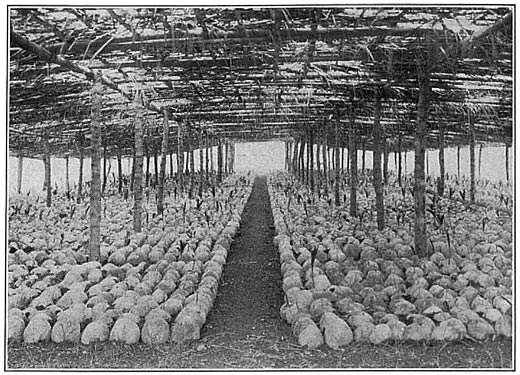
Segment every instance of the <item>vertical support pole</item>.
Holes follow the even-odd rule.
[[[79,168],[78,189],[78,195],[77,199],[78,203],[82,201],[83,178],[83,172],[84,156],[83,145],[83,141],[80,141],[79,146],[78,144],[79,152]]]
[[[147,141],[144,147],[146,155],[146,167],[145,186],[147,187],[149,186],[150,168],[150,156],[148,148],[148,143]]]
[[[387,138],[386,130],[387,129],[383,128],[383,140],[382,138],[383,146],[383,176],[384,186],[388,185],[388,172],[389,154]]]
[[[366,146],[365,139],[363,136],[362,143],[362,172],[364,173],[366,169]]]
[[[134,169],[134,192],[133,228],[135,232],[141,232],[142,228],[142,209],[143,187],[143,121],[144,113],[142,92],[138,91],[135,96],[134,100],[135,118],[134,127],[135,125],[135,146]]]
[[[210,148],[209,139],[207,131],[205,133],[205,172],[206,184],[209,184],[209,175],[210,171],[209,166],[209,152]]]
[[[373,137],[373,177],[376,199],[377,225],[379,230],[383,230],[385,225],[382,177],[381,162],[382,146],[381,142],[382,138],[380,121],[381,115],[381,99],[379,90],[376,90],[375,97]]]
[[[184,164],[183,141],[183,129],[182,122],[179,121],[177,124],[177,182],[181,190],[185,189],[184,188],[184,180],[183,176],[184,168]]]
[[[323,147],[322,151],[323,163],[323,171],[325,186],[325,194],[328,195],[328,180],[329,176],[328,169],[328,157],[327,146],[328,148],[327,139],[328,128],[327,125],[324,129],[323,134]]]
[[[429,62],[424,56],[420,56],[417,62],[418,73],[419,95],[417,107],[417,117],[415,133],[415,165],[414,176],[415,182],[414,193],[415,215],[415,250],[418,256],[425,256],[427,253],[427,243],[425,213],[425,176],[424,171],[425,149],[425,141],[427,129],[430,88],[430,81]]]
[[[460,145],[457,145],[457,177],[460,181],[460,159],[461,149]]]
[[[339,141],[339,131],[338,127],[339,119],[338,117],[335,124],[335,135],[334,152],[334,156],[335,186],[335,205],[338,206],[340,205],[340,164]]]
[[[69,155],[66,155],[65,158],[66,180],[66,191],[69,192],[70,190],[70,168],[69,163],[70,165],[70,159]]]
[[[154,154],[154,165],[155,183],[154,187],[157,187],[159,183],[159,175],[158,158],[158,154],[157,149],[155,149]]]
[[[349,120],[349,145],[348,149],[349,153],[350,164],[350,217],[357,217],[357,186],[358,178],[357,174],[358,170],[357,165],[357,138],[355,126],[355,114],[354,109],[352,109]]]
[[[157,215],[164,215],[164,187],[166,171],[166,161],[168,149],[169,135],[169,112],[167,108],[163,108],[163,126],[161,150],[161,155],[160,176],[158,185],[157,200]]]
[[[106,189],[107,179],[107,146],[106,141],[105,144],[103,146],[103,174],[102,193],[104,195]]]
[[[479,160],[478,173],[480,179],[481,177],[481,172],[482,156],[483,144],[481,143],[479,147]]]
[[[297,175],[298,169],[298,150],[299,144],[297,139],[294,139],[293,142],[293,150],[292,165],[292,169],[293,175]]]
[[[398,140],[398,183],[401,188],[402,186],[402,138],[400,133]]]
[[[100,261],[100,233],[101,211],[101,182],[100,173],[101,133],[101,114],[103,87],[100,81],[100,77],[96,74],[92,92],[91,119],[90,127],[91,129],[91,176],[90,203],[90,207],[89,211],[90,215],[90,261]]]
[[[204,152],[203,141],[202,130],[200,128],[199,133],[199,193],[199,197],[203,198],[202,197],[204,180],[204,169],[203,165],[204,163],[204,159],[203,150]]]
[[[51,173],[50,150],[48,137],[48,134],[45,134],[43,138],[44,156],[43,154],[44,169],[44,173],[45,177],[44,184],[46,191],[46,206],[50,208],[52,203],[51,180]]]
[[[474,116],[470,112],[469,119],[469,127],[470,132],[469,136],[470,140],[470,199],[471,203],[475,203],[475,141]]]
[[[169,156],[170,175],[171,176],[169,177],[173,179],[174,172],[173,167],[173,151],[174,150],[170,151]]]
[[[122,153],[120,145],[118,148],[117,160],[118,172],[118,193],[121,194],[122,194],[123,182],[122,163]]]
[[[509,174],[509,147],[507,143],[505,145],[505,160],[506,176],[506,180],[508,183],[510,179]]]
[[[319,141],[315,142],[316,150],[316,155],[315,153],[316,161],[316,177],[317,179],[316,184],[318,191],[321,189],[321,175],[320,156],[320,151],[319,132],[317,136]]]
[[[309,165],[310,175],[310,182],[311,190],[314,194],[315,185],[314,174],[314,153],[313,149],[314,145],[314,131],[311,129],[309,132],[309,144],[308,148],[310,167]]]
[[[304,137],[301,137],[300,140],[299,159],[299,178],[302,183],[304,182],[304,176],[305,178],[304,171],[304,152],[305,146]]]
[[[439,183],[438,192],[440,196],[444,196],[445,184],[445,174],[444,141],[444,128],[441,126],[439,129],[439,160],[440,172]]]
[[[19,147],[18,160],[18,165],[17,184],[17,194],[21,194],[22,189],[22,185],[23,165],[23,155],[21,147]],[[68,155],[66,158],[67,166],[68,166]],[[67,169],[67,182],[68,180],[68,168]]]

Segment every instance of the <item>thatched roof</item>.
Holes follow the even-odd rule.
[[[383,98],[382,124],[389,139],[395,139],[399,133],[409,145],[413,135],[417,97],[416,61],[418,55],[428,56],[431,74],[430,145],[435,146],[438,128],[444,127],[447,143],[464,143],[467,137],[468,113],[475,115],[477,142],[510,142],[512,135],[512,9],[503,7],[299,8],[238,9],[152,8],[91,9],[85,8],[11,8],[9,141],[12,153],[22,149],[26,155],[38,155],[41,135],[48,134],[54,154],[76,153],[78,143],[87,149],[89,141],[77,142],[89,134],[90,96],[93,73],[100,72],[107,87],[102,114],[104,122],[103,141],[111,154],[120,146],[127,155],[133,146],[132,98],[136,89],[144,90],[147,100],[146,141],[150,148],[160,148],[163,107],[171,111],[171,135],[180,121],[191,129],[184,135],[198,141],[200,135],[244,139],[289,137],[310,128],[323,129],[335,121],[347,125],[349,113],[356,113],[356,130],[370,142],[375,91],[379,91]],[[348,133],[346,125],[341,127],[344,144]],[[174,150],[176,138],[172,136],[170,147]]]

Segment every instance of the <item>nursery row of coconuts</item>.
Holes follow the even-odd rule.
[[[285,296],[285,303],[281,308],[282,317],[289,323],[300,344],[312,348],[325,344],[333,348],[339,348],[355,341],[379,344],[384,342],[406,340],[426,342],[457,340],[467,338],[479,340],[497,336],[511,337],[512,333],[512,227],[510,222],[499,216],[486,213],[483,207],[468,207],[448,198],[436,197],[438,209],[448,218],[444,226],[439,226],[432,213],[427,219],[430,248],[427,257],[420,258],[414,253],[412,237],[409,230],[412,206],[402,196],[401,189],[390,184],[386,189],[385,204],[389,218],[386,230],[380,231],[367,213],[360,218],[352,218],[345,214],[349,208],[331,206],[327,195],[313,195],[288,174],[281,173],[270,178],[269,187],[276,233],[274,241],[279,251]],[[373,195],[359,196],[361,211],[373,209]],[[484,216],[489,217],[485,228],[480,224]],[[450,237],[448,243],[446,230]]]
[[[154,344],[169,342],[181,343],[199,338],[201,329],[214,301],[232,239],[238,229],[242,212],[251,190],[250,177],[237,175],[228,177],[215,194],[205,193],[202,199],[189,201],[183,196],[168,198],[164,217],[153,217],[143,233],[130,233],[132,217],[125,202],[115,197],[110,197],[105,201],[108,213],[102,220],[101,262],[88,261],[84,239],[87,223],[81,216],[60,215],[66,202],[54,207],[40,219],[39,213],[28,218],[21,212],[10,218],[10,245],[12,250],[8,258],[8,341],[35,343],[48,341],[89,343],[110,340],[131,344],[139,342]],[[37,202],[33,202],[37,213],[40,208]],[[61,234],[64,229],[68,229],[64,238]]]

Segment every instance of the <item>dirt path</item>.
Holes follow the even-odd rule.
[[[215,337],[221,337],[233,342],[255,340],[283,341],[292,339],[290,326],[280,318],[279,309],[285,299],[281,285],[280,263],[277,251],[273,244],[274,230],[273,221],[266,181],[266,177],[259,177],[255,181],[250,198],[245,206],[239,231],[231,247],[215,303],[209,315],[201,335],[204,340],[210,340]]]

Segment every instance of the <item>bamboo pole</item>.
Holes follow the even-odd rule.
[[[166,173],[166,161],[168,149],[169,135],[169,112],[167,108],[163,108],[163,129],[161,149],[161,154],[160,177],[158,182],[157,203],[157,214],[164,216],[164,188]]]
[[[381,113],[381,99],[379,91],[377,89],[375,96],[373,136],[373,177],[376,199],[377,224],[379,230],[383,230],[385,225],[383,191],[382,173],[381,169],[382,145],[382,131],[380,123]]]
[[[426,256],[427,252],[427,240],[425,216],[425,177],[424,170],[425,148],[425,140],[427,129],[428,113],[430,89],[430,83],[429,62],[419,58],[417,62],[418,73],[419,95],[417,107],[417,117],[415,133],[415,163],[414,178],[415,182],[414,193],[415,215],[415,250],[418,256]]]
[[[101,114],[103,87],[99,78],[96,76],[92,90],[91,119],[90,127],[91,129],[91,176],[90,203],[90,252],[89,261],[100,261],[100,241],[101,203],[100,152],[101,154]],[[106,162],[103,167],[106,168]]]
[[[135,96],[134,103],[133,103],[135,111],[135,120],[134,124],[135,128],[135,147],[134,170],[134,199],[133,222],[133,228],[135,232],[141,232],[142,228],[142,209],[143,187],[143,170],[142,166],[143,162],[143,124],[144,112],[142,92],[138,91]]]
[[[474,122],[474,118],[473,114],[469,114],[469,128],[470,132],[469,136],[470,144],[470,202],[473,203],[475,202],[475,135]]]

